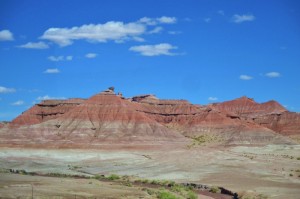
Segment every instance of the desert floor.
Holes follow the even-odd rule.
[[[141,178],[173,180],[177,182],[192,182],[214,186],[222,186],[234,192],[249,192],[263,194],[275,199],[276,198],[294,199],[299,198],[300,192],[300,145],[270,145],[257,147],[237,146],[233,147],[199,146],[191,148],[183,147],[164,147],[152,149],[117,149],[112,150],[104,149],[91,150],[85,149],[28,149],[0,148],[0,169],[6,169],[25,170],[29,172],[74,174],[87,175],[102,174],[106,175],[112,174],[136,176]],[[71,198],[78,197],[91,197],[101,194],[102,198],[117,198],[121,196],[125,198],[151,198],[146,192],[136,187],[127,187],[116,184],[87,179],[75,179],[34,176],[25,176],[13,174],[0,173],[0,195],[5,198],[16,198],[20,196],[26,196],[31,197],[31,184],[33,184],[36,194],[53,195],[58,194],[57,199],[62,195],[66,195]],[[204,196],[198,198],[210,198]]]

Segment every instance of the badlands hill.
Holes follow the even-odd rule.
[[[231,101],[203,106],[192,104],[185,100],[162,100],[152,95],[142,95],[129,98],[125,98],[120,94],[115,94],[112,88],[86,99],[73,98],[66,100],[46,100],[33,106],[16,118],[9,124],[0,124],[0,146],[59,147],[73,147],[96,148],[104,144],[129,144],[134,145],[171,143],[176,144],[187,144],[194,138],[205,136],[213,137],[217,143],[226,145],[237,144],[285,144],[294,142],[287,136],[300,136],[300,114],[287,111],[284,107],[275,101],[271,101],[260,104],[249,98],[243,97]]]

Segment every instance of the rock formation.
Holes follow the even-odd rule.
[[[192,104],[185,100],[162,100],[151,94],[147,95],[141,95],[126,99],[120,94],[114,94],[114,86],[106,90],[87,99],[80,99],[76,98],[65,100],[44,100],[23,113],[7,125],[0,124],[0,145],[10,146],[32,146],[69,147],[94,147],[103,144],[113,143],[118,144],[122,143],[129,144],[148,143],[157,144],[161,142],[188,143],[191,138],[204,135],[217,136],[222,140],[222,144],[249,144],[292,143],[288,138],[280,135],[300,135],[300,114],[289,112],[277,102],[273,101],[260,104],[249,98],[245,97],[226,102],[204,106]]]
[[[264,103],[258,103],[251,99],[246,97],[242,97],[234,100],[216,104],[213,104],[213,107],[220,111],[227,111],[237,115],[245,120],[252,121],[261,126],[265,127],[283,135],[300,135],[300,114],[292,112],[287,111],[284,107],[277,102],[272,100]]]

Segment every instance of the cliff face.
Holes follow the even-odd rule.
[[[289,112],[276,102],[272,101],[260,104],[251,99],[245,97],[222,103],[203,106],[192,104],[185,100],[161,100],[153,95],[141,95],[126,99],[110,90],[106,90],[87,99],[51,100],[46,100],[34,106],[13,120],[11,124],[0,127],[0,145],[10,144],[15,145],[28,145],[45,144],[45,146],[74,147],[81,145],[86,147],[93,146],[103,143],[129,143],[150,142],[155,143],[162,142],[180,142],[185,143],[189,140],[185,137],[195,137],[203,135],[215,135],[221,137],[224,143],[231,144],[290,143],[290,141],[277,133],[287,135],[300,134],[299,114]]]

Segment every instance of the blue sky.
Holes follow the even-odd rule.
[[[186,99],[195,104],[205,104],[229,100],[246,95],[261,103],[273,99],[278,101],[292,111],[300,112],[300,2],[296,0],[231,0],[227,1],[201,0],[166,0],[162,1],[144,0],[94,0],[77,0],[71,1],[63,0],[0,0],[0,120],[10,120],[42,99],[79,97],[88,98],[112,85],[125,96],[130,97],[135,95],[152,93],[163,99]]]

